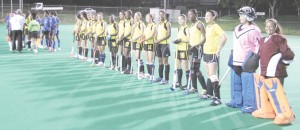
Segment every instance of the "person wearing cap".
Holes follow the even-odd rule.
[[[19,9],[15,11],[17,12],[16,13],[13,17],[12,16],[10,20],[12,33],[12,49],[13,53],[15,52],[16,48],[19,53],[21,53],[22,49],[22,37],[23,31],[25,20],[25,19],[22,15],[22,11],[23,10]],[[17,48],[16,45],[16,41],[18,41]]]
[[[258,41],[261,37],[261,32],[259,28],[255,25],[254,20],[257,17],[255,11],[252,7],[245,6],[239,9],[238,11],[240,23],[234,30],[233,35],[234,42],[233,43],[232,57],[230,59],[229,65],[232,69],[231,74],[231,101],[228,103],[226,103],[227,106],[235,108],[241,108],[242,112],[247,113],[251,113],[256,109],[255,96],[253,77],[253,74],[243,71],[243,66],[247,55],[251,52],[256,53],[259,47]],[[252,79],[252,84],[251,82]]]

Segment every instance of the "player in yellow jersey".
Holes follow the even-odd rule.
[[[132,17],[132,12],[131,10],[127,10],[125,13],[125,22],[124,35],[123,42],[124,46],[123,53],[125,57],[125,61],[124,65],[125,71],[124,69],[124,74],[128,74],[132,73],[131,70],[132,70],[131,59],[131,44],[130,42],[132,34],[132,27],[134,23],[134,21]]]
[[[85,57],[84,57],[86,52],[87,44],[87,34],[86,36],[87,30],[87,23],[88,21],[87,14],[86,12],[82,12],[81,14],[82,22],[81,20],[80,33],[80,40],[81,46],[79,48],[79,58],[81,59],[85,59]]]
[[[89,34],[90,48],[90,52],[91,56],[90,54],[91,57],[87,59],[89,60],[86,61],[91,62],[92,62],[94,57],[94,51],[95,45],[94,43],[95,37],[94,37],[96,29],[95,28],[96,18],[96,14],[95,12],[91,12],[89,18],[90,16],[89,23]]]
[[[116,22],[115,21],[115,17],[112,13],[109,17],[109,20],[110,22],[107,27],[107,33],[108,37],[111,37],[108,40],[108,45],[111,55],[111,63],[110,70],[114,70],[116,66],[118,58],[117,56],[118,50],[118,43],[116,41],[117,36],[118,32],[118,26]]]
[[[121,60],[120,63],[121,64],[120,68],[119,68],[121,72],[124,71],[125,67],[124,69],[125,63],[124,65],[125,61],[125,55],[123,53],[123,47],[124,49],[123,42],[124,35],[125,25],[125,11],[121,11],[120,13],[119,11],[119,16],[118,31],[117,40],[118,46],[119,44],[121,58],[119,59]]]
[[[159,13],[159,22],[157,25],[157,34],[154,44],[158,44],[156,46],[156,53],[158,58],[159,64],[159,77],[153,81],[156,82],[160,82],[161,85],[168,84],[169,80],[170,66],[168,60],[169,55],[170,57],[169,39],[171,35],[171,26],[170,22],[167,21],[166,16],[166,12],[163,10],[162,9]],[[165,78],[163,78],[163,74],[164,68],[165,66]]]
[[[30,32],[28,30],[28,26],[32,19],[30,15],[30,12],[29,11],[25,13],[25,18],[24,33],[24,38],[23,42],[24,42],[23,48],[25,48],[25,45],[28,45],[28,51],[31,51],[31,43]]]
[[[97,43],[97,48],[95,56],[96,57],[96,61],[95,62],[97,63],[99,59],[99,61],[98,66],[102,66],[105,62],[105,48],[106,44],[105,37],[106,23],[103,18],[103,15],[100,11],[97,15],[96,31],[95,40],[96,45]]]
[[[130,41],[132,42],[133,48],[132,52],[135,54],[136,62],[137,60],[138,72],[137,70],[138,79],[141,79],[143,77],[144,73],[144,66],[143,61],[141,57],[141,53],[143,46],[143,42],[141,42],[141,40],[143,37],[145,25],[144,24],[141,20],[142,15],[141,14],[140,12],[136,12],[134,16],[134,20],[135,20],[132,31],[132,37]]]
[[[217,73],[216,74],[217,69],[219,69],[218,65],[219,63],[219,55],[220,51],[223,47],[227,39],[227,37],[225,33],[221,28],[215,21],[217,17],[217,12],[213,10],[210,10],[206,12],[205,16],[205,20],[207,24],[206,31],[206,41],[204,44],[203,52],[204,51],[203,59],[205,63],[205,67],[207,71],[207,74],[209,78],[211,83],[207,85],[207,94],[200,97],[213,97],[213,100],[210,105],[214,106],[219,105],[221,104],[220,95],[219,77]]]
[[[179,26],[176,40],[172,43],[176,44],[175,61],[174,76],[173,83],[173,87],[174,89],[174,85],[182,89],[186,88],[182,86],[182,77],[183,73],[182,68],[184,68],[186,72],[187,75],[186,76],[187,81],[186,86],[188,85],[189,71],[190,73],[188,61],[189,59],[188,51],[189,49],[189,29],[186,23],[187,19],[186,15],[182,14],[178,17],[178,22],[180,26]],[[176,77],[175,75],[177,72],[177,80],[176,82]]]
[[[200,64],[203,52],[202,49],[203,49],[203,45],[206,39],[205,38],[205,28],[202,22],[197,19],[198,15],[198,14],[197,10],[193,9],[192,9],[188,11],[188,15],[189,21],[193,22],[192,23],[189,29],[190,37],[190,41],[189,39],[190,48],[189,50],[190,60],[194,62],[191,65],[192,67],[190,71],[191,73],[192,88],[190,90],[189,88],[189,93],[197,93],[198,91],[197,82],[197,78],[200,83],[202,87],[203,91],[200,93],[206,93],[206,84],[203,76],[200,70]]]
[[[80,14],[77,14],[75,18],[76,18],[76,22],[73,30],[73,41],[71,50],[70,55],[70,56],[74,56],[76,59],[77,55],[78,54],[74,55],[74,51],[75,45],[76,44],[75,41],[77,42],[77,49],[78,49],[80,41],[79,33],[80,29],[79,31],[81,23],[81,19]]]
[[[154,40],[156,32],[156,25],[153,21],[153,17],[149,12],[146,16],[146,20],[147,24],[144,32],[144,36],[145,38],[143,42],[144,42],[144,48],[146,59],[146,64],[148,72],[148,73],[145,74],[145,77],[149,77],[151,74],[151,78],[153,76],[154,62]],[[152,80],[154,79],[149,79]]]

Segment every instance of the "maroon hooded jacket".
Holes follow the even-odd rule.
[[[276,77],[277,77],[281,78],[289,76],[287,74],[286,67],[294,58],[294,54],[292,50],[288,46],[286,38],[285,39],[282,35],[276,34],[270,35],[268,40],[267,37],[261,38],[259,41],[260,49],[259,47],[260,62],[261,76]]]

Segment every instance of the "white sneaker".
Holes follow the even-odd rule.
[[[58,48],[58,51],[62,50],[60,49],[62,48]]]
[[[144,73],[144,78],[149,78],[150,76],[150,74],[146,73],[145,75]]]
[[[38,51],[36,50],[34,50],[34,53],[38,53]]]
[[[101,66],[105,63],[101,62],[100,62],[97,64],[97,66]]]
[[[92,62],[93,61],[90,57],[89,59],[88,57],[87,62]]]
[[[41,45],[38,45],[38,48],[45,48]]]

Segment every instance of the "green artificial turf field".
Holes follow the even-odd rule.
[[[5,40],[5,27],[2,23],[0,27],[0,102],[0,129],[3,130],[201,130],[239,130],[243,129],[264,130],[300,130],[300,124],[297,118],[293,125],[285,126],[278,126],[273,124],[272,120],[264,119],[257,119],[248,114],[241,113],[239,109],[226,108],[225,103],[229,101],[230,97],[230,75],[226,78],[222,85],[221,94],[223,104],[215,107],[209,105],[210,101],[204,100],[200,100],[194,93],[183,97],[183,91],[170,92],[169,88],[171,84],[162,86],[156,83],[150,84],[147,79],[137,80],[136,77],[120,74],[120,72],[110,70],[106,68],[95,67],[91,68],[90,63],[68,57],[71,49],[72,37],[71,33],[73,25],[60,25],[60,33],[62,46],[62,50],[52,53],[40,49],[38,54],[34,54],[26,50],[21,54],[8,52],[8,46]],[[299,96],[300,92],[298,80],[299,69],[300,63],[297,61],[300,45],[299,46],[300,36],[286,36],[290,46],[296,55],[296,60],[288,68],[289,77],[285,81],[285,90],[289,101],[297,117],[300,115],[300,100]],[[227,61],[230,50],[232,47],[232,32],[227,32],[228,40],[221,54],[221,69],[220,74],[222,77],[227,69]],[[176,29],[172,29],[172,39],[176,38]],[[174,59],[170,57],[171,71],[174,66]],[[173,55],[174,53],[174,45],[170,44]],[[202,64],[201,69],[204,74],[206,73]],[[171,81],[173,76],[173,70],[170,75]],[[105,63],[109,64],[108,56]]]

